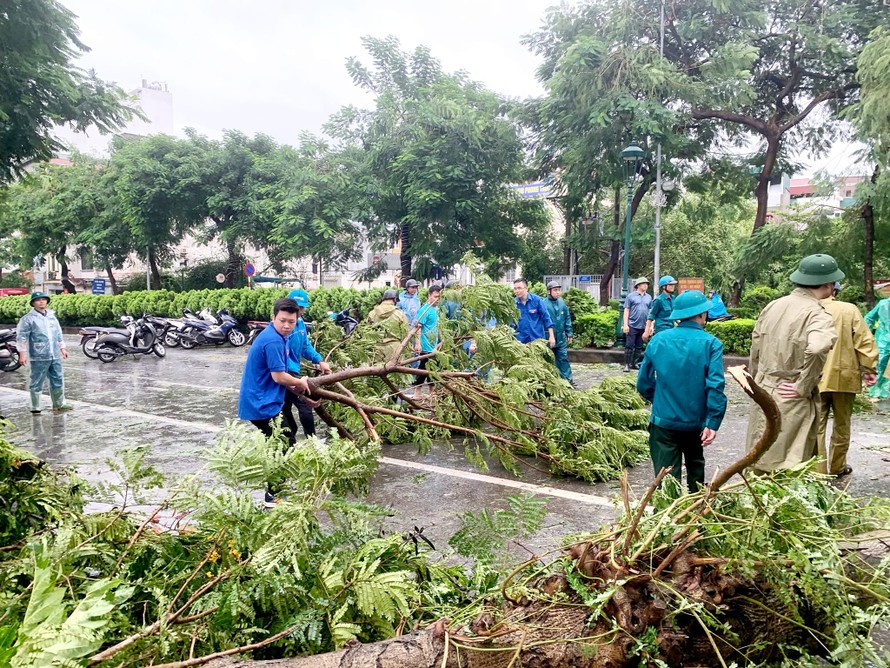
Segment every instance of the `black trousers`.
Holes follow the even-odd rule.
[[[671,468],[670,474],[678,480],[681,479],[683,461],[685,460],[687,477],[687,486],[692,493],[704,485],[705,463],[703,447],[701,443],[701,432],[666,429],[650,423],[648,427],[649,435],[650,453],[656,475],[665,467]]]
[[[626,350],[632,349],[639,350],[643,350],[643,333],[645,332],[645,328],[639,328],[629,327],[628,333],[626,334],[625,345]]]
[[[417,386],[425,384],[430,382],[428,375],[418,375],[413,382],[413,385]],[[426,370],[427,365],[429,358],[422,360],[418,362],[418,368]]]
[[[282,429],[283,434],[291,444],[295,442],[296,429],[293,421],[293,417],[283,411],[279,415],[272,418],[268,418],[256,420],[249,420],[255,426],[268,438],[273,435],[272,422],[281,417]]]
[[[285,402],[282,413],[287,423],[293,434],[297,434],[297,426],[293,416],[293,409],[296,408],[300,424],[306,437],[315,435],[314,411],[306,402],[304,398],[288,390],[285,394]]]

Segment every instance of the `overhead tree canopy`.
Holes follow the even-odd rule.
[[[80,40],[74,15],[55,0],[7,0],[3,4],[0,16],[0,183],[19,177],[29,162],[47,160],[64,147],[52,135],[53,125],[69,124],[79,131],[93,125],[101,132],[110,132],[132,118],[134,111],[126,106],[127,95],[122,89],[99,79],[93,71],[85,72],[70,62],[88,49]]]

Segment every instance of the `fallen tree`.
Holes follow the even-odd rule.
[[[624,513],[617,524],[590,538],[571,545],[554,563],[534,558],[504,578],[501,605],[488,607],[468,620],[440,621],[428,628],[368,646],[357,643],[332,654],[259,662],[220,655],[207,664],[214,668],[374,668],[560,666],[588,667],[777,665],[786,660],[805,666],[817,656],[849,666],[882,665],[888,654],[868,638],[875,625],[890,622],[890,558],[866,565],[840,546],[840,538],[887,526],[887,505],[866,509],[833,487],[812,478],[806,470],[750,479],[743,473],[771,446],[781,425],[777,405],[740,367],[729,371],[767,415],[767,430],[752,449],[697,494],[682,495],[677,485],[664,482],[667,470],[662,471],[633,509],[624,485]],[[169,664],[163,668],[178,668],[211,660],[206,657],[196,662]],[[738,473],[743,481],[725,486]]]

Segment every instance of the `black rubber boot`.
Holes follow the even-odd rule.
[[[625,349],[624,354],[624,366],[623,370],[625,373],[630,372],[633,352],[633,349]]]
[[[643,356],[643,351],[640,349],[634,349],[633,354],[633,363],[631,367],[632,369],[639,370],[640,368]]]

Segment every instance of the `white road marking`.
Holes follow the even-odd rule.
[[[518,489],[538,494],[606,507],[614,507],[612,501],[602,496],[587,494],[509,479],[505,479],[469,471],[465,471],[423,463],[387,457],[381,457],[377,460],[382,463],[451,477]],[[209,434],[217,434],[223,429],[219,426],[200,422],[195,422],[132,410],[108,406],[77,400],[68,400],[72,405],[95,411],[128,416],[144,420],[157,421],[195,431],[203,431]],[[4,387],[0,387],[0,392],[14,393],[18,395],[28,395],[27,391]]]
[[[594,505],[613,507],[613,502],[604,497],[565,490],[508,479],[504,479],[473,472],[457,470],[428,464],[385,457],[381,457],[378,462],[412,469],[491,484],[520,489],[534,493],[583,502]]]

